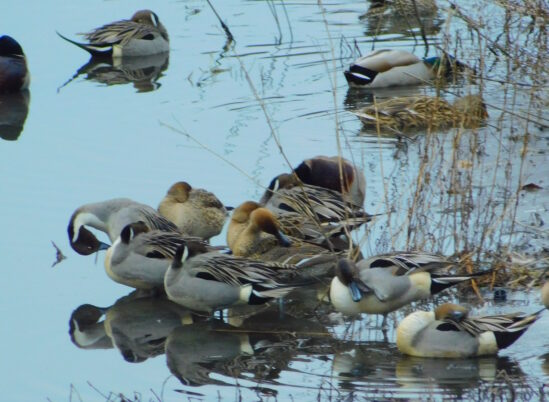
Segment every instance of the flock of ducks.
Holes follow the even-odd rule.
[[[423,252],[403,252],[364,258],[351,239],[351,232],[370,221],[373,217],[364,210],[365,174],[349,161],[340,157],[317,156],[304,161],[291,171],[274,177],[261,200],[244,202],[233,210],[227,229],[227,247],[211,246],[208,240],[221,232],[232,208],[225,206],[212,192],[192,187],[188,182],[179,182],[170,187],[157,209],[125,198],[118,198],[84,205],[76,209],[69,221],[68,236],[71,247],[79,254],[87,255],[106,249],[105,270],[113,281],[141,290],[164,293],[177,304],[196,311],[210,313],[240,304],[258,305],[283,297],[295,289],[316,283],[330,282],[329,298],[335,309],[346,314],[382,314],[385,328],[387,314],[413,302],[429,298],[447,288],[490,272],[457,275],[451,272],[457,265],[447,257]],[[536,321],[542,311],[527,315],[513,314],[479,317],[471,317],[465,307],[444,303],[432,312],[418,311],[407,316],[397,327],[397,346],[403,354],[428,357],[465,357],[495,354],[515,341]],[[452,105],[442,99],[415,97],[385,101],[356,113],[365,124],[373,124],[395,130],[432,125],[438,127],[461,122],[465,127],[478,125],[487,113],[480,97],[464,97]],[[466,67],[450,56],[421,59],[403,50],[378,50],[355,61],[345,73],[349,85],[373,88],[421,84]],[[140,10],[129,19],[106,24],[84,35],[87,43],[79,43],[60,35],[64,39],[86,50],[94,57],[122,58],[147,56],[170,51],[168,33],[156,14],[149,10]],[[8,35],[0,38],[0,92],[19,91],[28,87],[29,76],[24,54],[20,45]],[[100,241],[89,228],[105,232],[111,244]],[[543,302],[549,306],[549,288],[546,284],[543,289]]]

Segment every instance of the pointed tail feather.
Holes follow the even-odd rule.
[[[85,50],[90,53],[92,57],[110,57],[112,54],[112,49],[111,45],[105,45],[105,47],[100,46],[81,43],[72,40],[64,36],[56,31],[57,34],[63,39]]]

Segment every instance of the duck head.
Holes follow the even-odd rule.
[[[354,302],[359,302],[362,298],[362,293],[355,279],[358,274],[358,269],[354,261],[346,258],[342,258],[337,262],[336,267],[336,275],[339,280],[343,285],[348,287],[351,294],[351,297]]]
[[[284,173],[279,175],[272,179],[267,189],[263,195],[259,202],[261,205],[265,205],[270,199],[273,194],[277,191],[281,189],[288,189],[299,185],[300,181],[298,177],[292,173],[288,174]]]
[[[250,216],[250,226],[257,228],[259,230],[272,235],[276,238],[281,246],[285,247],[289,247],[292,243],[290,239],[281,232],[280,227],[278,221],[272,212],[265,208],[258,208],[253,211]]]
[[[7,35],[2,35],[4,36],[0,36],[0,56],[20,58],[24,58],[23,49],[17,41],[11,37]]]
[[[140,10],[134,13],[132,17],[131,16],[131,21],[142,24],[148,25],[158,29],[166,40],[168,40],[168,36],[167,31],[161,23],[157,14],[150,10],[144,9],[146,10]]]
[[[68,235],[70,244],[74,251],[82,255],[89,255],[98,251],[108,249],[111,245],[99,241],[92,232],[85,228],[84,224],[81,219],[82,215],[77,211],[71,218],[68,227]]]
[[[294,169],[295,173],[302,182],[306,184],[317,186],[341,192],[348,192],[354,180],[354,170],[352,165],[344,159],[339,157],[334,157],[318,156],[313,158],[304,160],[299,166]],[[341,179],[343,177],[343,183]]]
[[[435,319],[440,321],[443,320],[448,319],[455,322],[459,322],[467,318],[469,312],[467,308],[456,304],[450,303],[446,303],[439,306],[435,309]]]
[[[142,233],[146,233],[150,231],[148,227],[143,221],[139,221],[127,225],[123,228],[121,232],[120,237],[121,242],[127,245],[137,236]]]
[[[261,207],[259,203],[252,201],[246,201],[237,207],[233,212],[231,217],[231,221],[239,224],[246,223],[249,219],[252,212],[257,209]]]
[[[182,181],[176,183],[171,186],[166,195],[170,197],[176,201],[181,203],[186,202],[192,189],[192,187],[186,182]]]

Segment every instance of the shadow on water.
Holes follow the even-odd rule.
[[[15,93],[0,94],[0,138],[9,141],[16,141],[22,133],[29,109],[30,97],[30,91],[28,90]]]
[[[92,57],[87,63],[80,67],[77,71],[71,78],[58,88],[58,92],[73,81],[82,76],[87,80],[108,86],[121,85],[132,83],[138,93],[157,90],[161,85],[159,80],[167,69],[169,64],[169,52],[139,57],[115,58],[107,57],[102,58],[96,57]]]

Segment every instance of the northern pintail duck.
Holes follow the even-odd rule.
[[[265,303],[274,298],[281,298],[299,285],[292,283],[295,276],[295,267],[281,264],[269,263],[238,257],[217,252],[197,253],[194,245],[190,244],[179,246],[173,261],[165,275],[164,286],[169,299],[192,310],[207,312],[213,312],[223,308],[241,304],[248,304],[253,305]]]
[[[108,349],[113,347],[112,341],[106,333],[104,323],[101,319],[108,309],[99,307],[89,304],[83,304],[74,310],[71,315],[69,322],[69,332],[72,342],[78,347],[84,349]]]
[[[62,38],[82,48],[87,51],[93,56],[131,57],[144,56],[167,52],[169,51],[169,37],[166,29],[161,23],[156,13],[150,10],[139,10],[128,20],[121,20],[104,25],[89,32],[82,34],[88,43],[78,43],[67,38],[58,33]]]
[[[362,205],[357,205],[350,202],[339,192],[327,188],[305,184],[301,183],[299,179],[293,174],[281,174],[272,180],[268,188],[267,193],[262,197],[263,205],[277,214],[281,212],[294,212],[308,217],[319,223],[330,222],[336,222],[344,225],[350,230],[354,229],[371,220],[372,216],[364,211]]]
[[[339,156],[333,156],[331,157],[319,155],[312,158],[306,159],[292,170],[302,183],[334,190],[342,193],[348,201],[355,205],[360,206],[364,204],[365,194],[365,187],[366,181],[363,171],[346,159]],[[268,188],[260,202],[264,204],[268,201],[272,193]],[[278,175],[271,183],[270,188],[278,177]]]
[[[99,241],[92,232],[88,230],[85,226],[90,226],[107,234],[112,243],[119,237],[122,230],[126,225],[140,221],[145,223],[148,228],[171,232],[178,232],[177,226],[173,223],[160,215],[156,210],[151,207],[131,200],[126,198],[118,198],[101,202],[86,204],[75,210],[70,219],[68,227],[68,235],[71,246],[76,252],[82,255],[88,255],[100,250],[108,249],[109,245]]]
[[[447,288],[491,272],[487,271],[464,275],[453,275],[443,272],[454,264],[446,257],[422,252],[402,252],[371,257],[356,263],[348,259],[339,260],[336,267],[336,274],[331,283],[330,298],[335,309],[346,314],[356,314],[363,313],[384,315],[382,327],[386,326],[387,314],[396,310],[414,301],[428,298]]]
[[[379,125],[381,130],[388,129],[395,131],[402,131],[417,130],[427,128],[457,127],[472,128],[478,127],[488,115],[486,110],[486,106],[479,95],[469,95],[456,99],[452,105],[445,100],[437,97],[424,96],[392,98],[364,108],[353,113],[358,116],[364,125],[375,129]]]
[[[105,258],[105,268],[109,277],[116,282],[138,289],[163,289],[164,276],[175,254],[178,247],[189,242],[196,243],[196,249],[200,248],[204,252],[212,250],[203,240],[197,237],[188,237],[176,232],[167,232],[159,230],[150,230],[144,222],[137,222],[125,226],[120,235],[107,251]]]
[[[464,65],[450,56],[438,57],[432,57],[421,59],[409,52],[402,50],[381,49],[375,51],[357,59],[344,74],[346,79],[350,86],[377,88],[396,86],[419,85],[436,78],[439,72],[444,76],[457,69],[463,69]]]
[[[19,43],[14,39],[8,35],[0,36],[0,93],[9,92],[15,92],[27,89],[30,83],[30,74],[27,67],[26,57]]]
[[[543,310],[526,316],[521,313],[473,317],[469,315],[469,311],[462,306],[448,303],[435,308],[435,312],[417,311],[404,318],[397,328],[396,344],[398,348],[402,353],[413,356],[422,357],[453,358],[492,355],[514,343],[539,317]]]
[[[246,230],[245,238],[255,237],[257,242],[261,238],[263,252],[275,246],[289,247],[292,239],[314,244],[333,251],[349,250],[350,242],[339,235],[345,233],[346,222],[325,222],[321,223],[307,216],[293,212],[289,212],[278,209],[274,212],[262,207],[259,203],[252,201],[246,201],[235,209],[231,217],[227,232],[227,244],[232,250],[243,246],[237,245],[237,241],[242,244],[243,239],[237,240],[242,232]],[[261,209],[263,212],[254,212]],[[275,237],[278,242],[274,242]]]
[[[186,182],[177,182],[171,186],[166,195],[159,204],[158,209],[159,213],[166,218],[175,223],[182,232],[192,236],[197,236],[207,240],[221,232],[228,214],[227,210],[221,201],[212,193],[203,189],[194,188]]]
[[[245,217],[248,211],[247,219],[242,223],[232,219],[227,234],[227,242],[235,256],[248,257],[264,261],[290,264],[298,266],[302,277],[315,278],[320,279],[327,275],[333,275],[333,267],[340,257],[347,254],[347,250],[339,252],[333,252],[317,244],[295,238],[289,238],[282,232],[286,229],[290,232],[298,232],[301,236],[303,233],[295,230],[286,222],[287,228],[281,228],[279,221],[271,211],[265,208],[259,207],[257,203],[247,202],[235,209],[236,219],[240,216]],[[251,210],[242,211],[243,207],[249,207],[254,205],[258,207]],[[318,234],[320,240],[325,240],[325,237],[320,239],[323,234]]]

